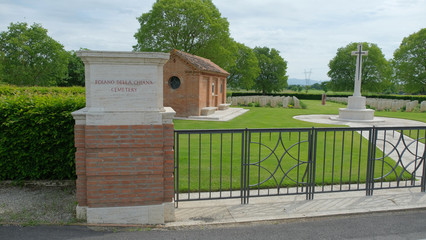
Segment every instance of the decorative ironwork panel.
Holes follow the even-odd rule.
[[[311,129],[250,129],[248,132],[248,144],[247,159],[245,163],[248,185],[246,186],[249,196],[258,196],[288,194],[297,194],[305,191],[308,180],[309,146],[310,141]]]
[[[310,128],[288,129],[241,129],[207,130],[175,130],[175,202],[195,200],[233,198],[240,198],[243,204],[249,203],[249,197],[258,197],[275,195],[306,194],[306,199],[313,199],[315,193],[351,191],[366,191],[366,195],[372,195],[374,190],[403,187],[419,187],[423,193],[426,189],[425,167],[426,148],[425,150],[426,127],[368,127],[364,128]]]
[[[382,153],[376,153],[375,159],[375,171],[374,180],[378,188],[387,188],[409,186],[419,186],[423,175],[423,166],[425,159],[425,146],[424,141],[426,137],[424,128],[407,127],[403,128],[377,128],[377,135],[376,146]]]

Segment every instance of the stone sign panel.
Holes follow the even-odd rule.
[[[162,76],[163,66],[169,57],[168,53],[119,52],[81,51],[77,54],[85,63],[86,87],[86,108],[79,112],[86,114],[86,120],[88,125],[104,125],[117,124],[122,125],[131,124],[154,123],[162,123],[162,118],[160,112],[164,112],[163,103]]]

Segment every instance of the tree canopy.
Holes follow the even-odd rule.
[[[58,81],[58,86],[85,86],[85,69],[84,64],[81,59],[77,56],[75,51],[71,51],[67,53],[69,53],[68,60],[68,69],[66,77]],[[88,50],[86,49],[79,49],[82,50]]]
[[[176,49],[210,59],[223,68],[228,70],[235,62],[234,52],[236,47],[229,34],[229,24],[226,18],[221,17],[220,13],[211,0],[157,0],[153,5],[152,10],[147,13],[142,14],[138,19],[140,27],[134,35],[137,41],[137,45],[133,46],[134,50],[139,51],[154,51],[167,52],[173,49]]]
[[[43,28],[40,24],[34,24],[30,26],[26,23],[11,23],[8,30],[0,33],[0,72],[1,80],[9,84],[32,86],[30,85],[49,86],[56,85],[58,81],[66,77],[68,60],[69,55],[64,49],[62,45],[47,35],[47,30]]]
[[[254,89],[263,93],[263,94],[268,93],[274,92],[278,92],[282,90],[287,86],[287,82],[288,76],[286,76],[287,62],[279,55],[279,51],[273,48],[269,49],[268,47],[257,47],[253,50],[257,58],[259,63],[260,73],[255,82]]]
[[[368,51],[368,56],[363,56],[362,60],[361,91],[380,92],[382,91],[391,85],[390,79],[392,71],[391,66],[384,56],[380,48],[375,44],[362,42],[363,51],[364,50]],[[358,43],[351,43],[346,46],[338,49],[336,55],[329,63],[329,70],[328,75],[330,78],[329,87],[335,91],[353,91],[356,65],[356,56],[352,56],[351,52],[357,50]]]
[[[252,49],[240,43],[236,43],[238,49],[236,53],[235,52],[236,58],[236,64],[229,70],[230,74],[227,81],[229,86],[235,88],[239,88],[248,90],[252,88],[254,84],[257,77],[259,76],[260,70],[258,61]]]
[[[412,93],[426,93],[426,27],[417,32],[412,34],[404,38],[398,49],[394,53],[394,58],[392,64],[394,68],[395,74],[396,79],[404,85],[405,91]]]

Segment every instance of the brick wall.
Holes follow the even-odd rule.
[[[184,116],[199,115],[198,102],[199,102],[198,95],[198,73],[189,73],[195,69],[190,68],[187,64],[178,58],[174,57],[170,57],[172,58],[165,64],[163,74],[163,105],[167,107],[172,107],[176,112],[176,116]],[[169,85],[168,81],[173,76],[180,78],[181,84],[178,89],[172,89]]]
[[[77,185],[77,200],[80,206],[99,207],[133,206],[159,204],[172,201],[174,192],[174,184],[173,173],[174,169],[173,134],[173,124],[163,125],[93,126],[75,125],[76,157]]]
[[[213,74],[205,74],[201,73],[179,58],[172,55],[169,61],[164,65],[163,78],[163,95],[164,99],[163,102],[164,106],[171,107],[176,111],[176,116],[180,117],[197,116],[201,114],[201,108],[210,106],[215,107],[222,103],[226,103],[226,78]],[[168,81],[173,76],[178,77],[181,81],[181,86],[177,89],[172,89],[169,85]],[[212,96],[212,85],[213,81],[215,85],[215,92]],[[223,86],[223,92],[220,91],[221,85]]]

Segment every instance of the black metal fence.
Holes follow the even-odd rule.
[[[242,204],[248,203],[250,197],[281,195],[306,194],[306,199],[313,199],[315,193],[351,191],[366,191],[366,195],[372,195],[375,189],[410,187],[420,187],[424,193],[426,183],[425,178],[426,168],[424,163],[426,155],[425,145],[426,127],[362,127],[358,128],[309,128],[287,129],[241,129],[219,130],[175,130],[175,202],[184,201],[209,199],[240,198]]]

